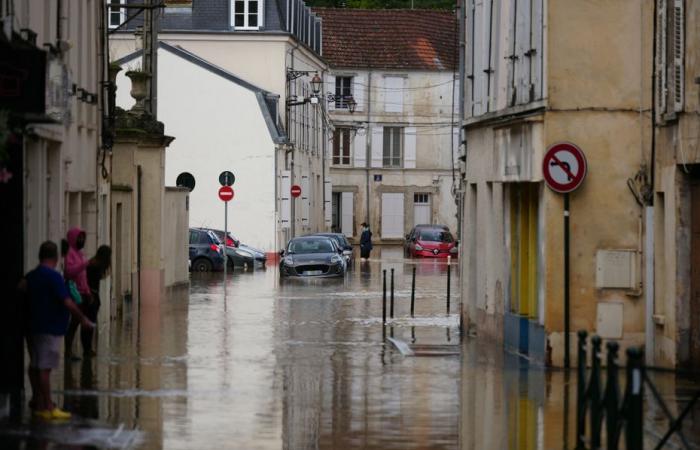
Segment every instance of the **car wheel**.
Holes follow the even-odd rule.
[[[205,259],[197,259],[192,265],[192,267],[193,271],[198,272],[207,272],[211,271],[213,267],[211,262]]]

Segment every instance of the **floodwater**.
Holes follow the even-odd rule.
[[[123,317],[102,328],[97,359],[70,363],[53,375],[57,402],[77,415],[67,423],[47,424],[30,420],[28,412],[19,423],[0,423],[0,449],[66,449],[109,448],[152,449],[520,449],[552,449],[573,448],[575,408],[575,376],[568,381],[564,373],[529,366],[526,361],[477,338],[459,339],[458,267],[452,267],[452,295],[449,315],[446,306],[447,266],[444,262],[404,260],[401,249],[386,248],[376,251],[370,264],[357,264],[344,280],[292,280],[280,283],[275,265],[253,272],[236,271],[228,280],[225,299],[221,274],[194,276],[189,289],[169,293],[160,306],[136,308],[125,304]],[[395,317],[387,328],[382,327],[382,271],[387,269],[389,289],[391,268],[395,275]],[[659,389],[677,414],[689,392],[688,385],[660,375]],[[415,318],[409,318],[412,268],[417,269]],[[650,413],[650,433],[664,433],[656,410]],[[417,350],[415,356],[406,356],[384,337]],[[700,434],[694,428],[685,428],[686,435]]]

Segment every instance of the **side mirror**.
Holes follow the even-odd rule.
[[[283,249],[279,251],[279,254],[282,258],[285,254],[285,249],[284,251]]]
[[[236,247],[239,247],[240,245],[240,240],[235,240],[234,243]]]
[[[352,255],[352,251],[350,250],[345,250],[341,253],[345,256],[350,256]]]

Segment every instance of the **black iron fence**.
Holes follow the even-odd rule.
[[[638,348],[630,348],[626,350],[625,381],[624,394],[621,390],[620,378],[619,343],[612,341],[606,343],[606,367],[603,376],[602,359],[602,339],[594,335],[590,340],[592,352],[590,356],[590,370],[588,367],[588,332],[578,331],[577,399],[576,422],[576,450],[599,449],[616,450],[620,448],[623,435],[626,450],[644,450],[644,391],[647,386],[671,425],[654,448],[661,449],[666,445],[673,434],[677,434],[684,447],[688,449],[692,448],[682,432],[682,423],[700,397],[700,391],[695,394],[678,417],[674,418],[655,385],[648,376],[644,361],[643,351]]]

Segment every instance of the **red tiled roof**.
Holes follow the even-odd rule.
[[[397,9],[381,10],[371,9],[321,8],[313,8],[313,12],[322,18],[323,40],[323,56],[333,68],[368,68],[430,70],[454,70],[457,64],[457,38],[458,26],[455,14],[450,11],[440,10],[419,10]]]

